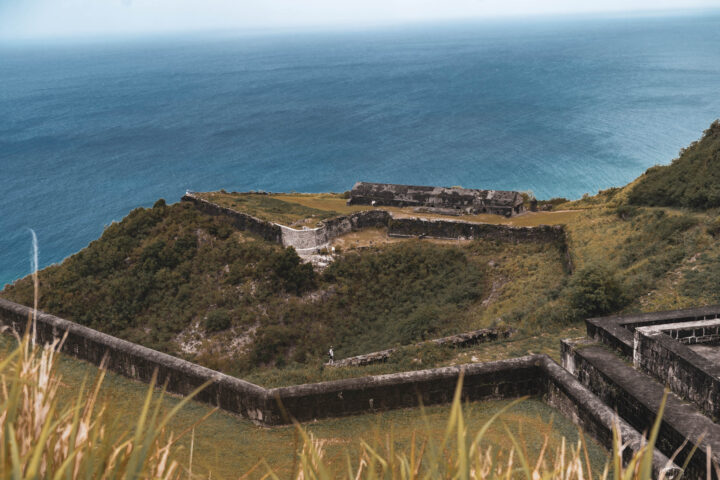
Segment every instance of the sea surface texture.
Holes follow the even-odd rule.
[[[38,233],[41,267],[61,260],[100,236],[104,227],[139,206],[151,206],[160,196],[173,203],[187,190],[346,191],[358,180],[498,189],[532,190],[539,198],[573,197],[629,182],[651,165],[670,162],[681,148],[697,138],[720,113],[720,11],[671,16],[624,18],[576,18],[455,23],[336,32],[260,35],[220,34],[104,41],[0,45],[0,286],[30,272],[31,227]]]

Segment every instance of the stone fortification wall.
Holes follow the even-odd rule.
[[[641,327],[707,320],[720,318],[720,305],[712,305],[703,307],[686,309],[626,315],[619,315],[586,319],[586,325],[588,337],[616,349],[626,357],[632,358],[634,338],[633,333],[637,328]]]
[[[510,398],[541,393],[544,386],[538,358],[530,356],[515,359],[484,363],[382,375],[272,389],[269,395],[281,399],[286,408],[301,422],[329,416],[337,417],[400,408],[415,407],[421,403],[425,405],[451,402],[460,373],[464,370],[463,399],[470,400]]]
[[[207,382],[211,382],[195,399],[238,414],[264,425],[287,424],[293,418],[304,421],[322,418],[368,413],[397,408],[417,407],[420,401],[426,404],[451,402],[458,379],[464,373],[463,399],[478,400],[493,398],[509,398],[527,395],[544,395],[546,400],[599,439],[610,449],[614,417],[613,412],[546,355],[534,355],[502,361],[366,377],[272,389],[267,389],[148,348],[122,340],[49,314],[37,312],[37,339],[45,343],[67,335],[61,351],[97,365],[105,364],[109,370],[147,383],[157,370],[158,384],[166,384],[169,392],[185,395]],[[20,332],[25,331],[32,309],[0,298],[0,324],[9,326]],[[629,442],[629,450],[634,451],[641,445],[641,435],[622,420],[618,420],[625,441]],[[654,464],[659,470],[668,459],[656,451]]]
[[[389,222],[388,235],[398,237],[424,237],[450,239],[486,239],[507,242],[565,242],[565,232],[563,226],[553,226],[541,225],[537,227],[520,227],[496,224],[463,222],[463,221],[414,218],[394,218]]]
[[[663,333],[680,342],[686,345],[703,344],[715,344],[720,342],[720,320],[715,319],[705,321],[684,323],[665,325],[662,329]]]
[[[565,232],[562,226],[515,227],[506,225],[466,222],[458,220],[434,220],[419,218],[394,218],[390,212],[379,209],[358,212],[325,220],[321,227],[310,229],[297,229],[261,220],[252,216],[206,201],[188,192],[181,200],[194,203],[201,211],[213,215],[225,215],[231,218],[238,229],[253,232],[270,241],[293,247],[301,254],[311,254],[328,246],[331,240],[342,235],[367,228],[387,227],[389,236],[402,237],[424,237],[446,239],[487,239],[508,242],[559,242],[565,246]],[[571,263],[567,267],[572,270]]]
[[[612,450],[613,440],[613,429],[615,425],[627,446],[623,453],[623,458],[625,462],[629,461],[632,455],[641,449],[645,443],[643,436],[634,427],[618,416],[616,412],[607,405],[570,373],[547,356],[543,356],[543,371],[546,382],[546,390],[545,399],[547,403],[557,409],[577,425],[608,448]],[[669,458],[656,448],[653,453],[653,478],[659,478],[662,471],[666,472],[665,478],[670,479],[678,477],[680,472],[679,467],[668,459]]]
[[[295,229],[285,226],[279,226],[282,231],[282,242],[284,246],[292,246],[300,253],[317,251],[327,246],[332,239],[348,233],[366,228],[382,227],[387,226],[390,219],[390,214],[382,209],[358,212],[345,216],[340,216],[323,221],[321,227],[310,229]]]
[[[221,206],[198,197],[191,193],[188,193],[180,200],[194,203],[196,207],[206,214],[217,216],[220,215],[230,218],[237,229],[250,232],[259,235],[265,240],[277,243],[282,243],[283,234],[279,225],[259,219],[250,215]]]
[[[577,376],[581,383],[598,396],[600,400],[616,411],[638,431],[649,432],[655,421],[663,395],[663,386],[654,382],[646,377],[644,382],[641,373],[629,376],[628,366],[617,357],[609,361],[607,357],[616,355],[591,341],[565,340],[562,344],[563,367]],[[667,400],[656,447],[667,454],[677,454],[678,462],[683,462],[706,432],[704,441],[695,452],[691,458],[686,477],[691,478],[704,478],[706,463],[706,445],[711,444],[714,462],[720,460],[717,453],[720,448],[720,438],[717,431],[711,432],[707,429],[719,430],[719,427],[688,404],[671,395]]]
[[[332,218],[323,222],[327,232],[328,240],[345,234],[367,228],[377,228],[386,227],[390,221],[391,217],[390,213],[384,210],[369,210],[367,211],[357,212],[350,215]]]
[[[156,369],[158,385],[167,384],[167,391],[185,396],[208,381],[213,382],[196,397],[200,401],[212,404],[258,422],[264,422],[266,417],[272,416],[274,403],[270,402],[265,389],[250,383],[148,348],[111,336],[55,316],[38,312],[36,323],[38,343],[48,343],[67,334],[62,348],[63,352],[96,365],[104,363],[107,369],[136,380],[149,383]],[[32,309],[0,298],[0,325],[6,325],[21,333],[25,332]]]
[[[716,420],[720,419],[720,366],[708,359],[699,355],[682,343],[658,329],[651,327],[641,327],[634,330],[635,340],[633,362],[635,367],[653,376],[670,387],[672,391],[695,404],[699,409],[712,418]]]

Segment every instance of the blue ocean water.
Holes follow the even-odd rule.
[[[686,15],[626,18],[576,18],[424,25],[339,32],[258,35],[218,34],[77,43],[2,45],[0,53],[0,285],[29,273],[30,227],[39,233],[41,267],[62,260],[99,236],[105,226],[139,206],[148,206],[161,196],[174,203],[187,190],[345,191],[357,180],[531,190],[540,198],[560,196],[572,197],[627,183],[653,164],[668,162],[720,115],[720,11]]]

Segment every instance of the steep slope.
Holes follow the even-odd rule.
[[[704,133],[702,138],[681,151],[680,156],[667,166],[656,166],[649,169],[641,176],[629,193],[629,203],[637,205],[686,207],[697,209],[704,209],[720,207],[720,120],[716,120]]]
[[[328,347],[334,344],[339,357],[410,343],[467,329],[468,320],[463,313],[485,296],[487,261],[476,261],[472,249],[426,242],[410,241],[342,254],[324,273],[314,272],[311,265],[302,263],[294,251],[235,230],[227,219],[204,214],[185,201],[171,206],[160,200],[152,209],[136,209],[123,220],[108,227],[100,238],[61,264],[40,271],[40,309],[117,336],[235,374],[264,365],[282,365],[290,363],[321,362]],[[30,306],[33,302],[32,280],[27,277],[2,291],[4,297]]]

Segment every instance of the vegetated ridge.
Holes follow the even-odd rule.
[[[577,210],[564,216],[568,247],[551,244],[512,244],[479,240],[461,242],[389,239],[380,229],[353,234],[357,242],[346,241],[330,267],[320,273],[303,263],[294,251],[235,230],[226,218],[205,215],[186,202],[168,205],[160,199],[151,209],[137,208],[120,222],[110,225],[99,239],[61,264],[41,270],[41,309],[97,329],[269,386],[400,370],[538,352],[545,345],[556,353],[556,341],[586,317],[612,313],[680,308],[720,302],[720,250],[717,211],[635,205],[630,201],[645,176],[623,188],[612,188],[556,208]],[[456,353],[445,348],[409,348],[384,365],[352,369],[323,369],[327,348],[333,344],[338,358],[413,343],[420,340],[495,325],[509,325],[521,331],[513,340]],[[229,204],[250,205],[255,215],[291,215],[286,219],[307,224],[343,210],[340,195],[296,195],[230,194],[220,196]],[[27,277],[1,291],[2,297],[32,305],[32,281]],[[690,150],[712,156],[718,151],[703,147],[715,137],[707,134]],[[719,176],[720,163],[708,156],[707,165]],[[571,273],[564,268],[567,253],[577,268]],[[284,210],[283,204],[297,204]]]
[[[678,158],[669,165],[651,167],[642,175],[629,193],[628,199],[631,204],[640,205],[685,207],[697,209],[704,209],[720,207],[720,120],[716,120],[704,133],[701,139],[682,149]]]

